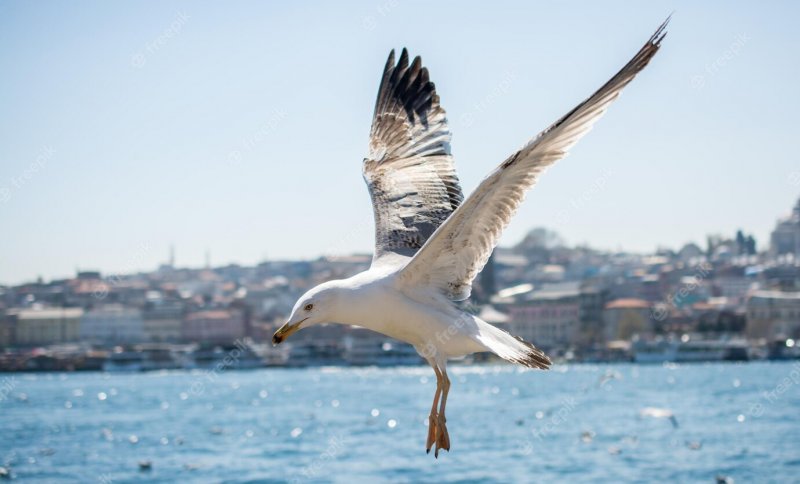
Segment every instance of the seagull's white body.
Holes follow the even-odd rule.
[[[444,360],[492,349],[479,341],[487,337],[497,329],[474,316],[457,308],[451,301],[438,295],[426,287],[406,289],[400,282],[399,274],[395,271],[378,268],[374,268],[339,282],[343,304],[334,312],[335,322],[361,326],[413,345],[422,356],[428,359]]]
[[[450,150],[451,134],[435,88],[418,56],[410,63],[405,48],[396,64],[392,51],[385,67],[376,104],[367,156],[363,163],[363,174],[371,196],[375,219],[375,255],[370,269],[347,279],[323,283],[300,297],[287,323],[274,334],[273,341],[276,345],[296,330],[319,323],[332,322],[362,326],[413,345],[433,368],[438,380],[429,422],[428,451],[435,440],[437,450],[450,448],[444,413],[450,383],[446,373],[446,359],[488,350],[509,361],[533,368],[547,369],[552,362],[536,347],[461,310],[455,303],[469,298],[473,280],[488,260],[502,232],[512,218],[527,192],[549,166],[566,156],[569,149],[593,126],[624,88],[648,63],[658,50],[664,35],[665,22],[639,51],[615,76],[579,105],[519,149],[489,174],[465,201]]]

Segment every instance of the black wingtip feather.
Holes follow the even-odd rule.
[[[671,12],[662,24],[658,28],[649,40],[649,43],[654,45],[658,47],[663,39],[665,38],[667,33],[666,29],[671,19],[674,12]]]
[[[377,116],[390,109],[392,104],[401,107],[405,112],[409,122],[413,124],[418,122],[427,128],[430,110],[439,102],[435,90],[435,85],[431,82],[428,69],[423,66],[421,57],[417,56],[409,63],[410,56],[407,49],[403,48],[395,65],[394,58],[394,50],[392,50],[387,61],[376,105],[375,115]]]
[[[390,52],[384,67],[383,75],[384,79],[382,82],[385,82],[385,79],[395,64],[395,52],[393,48]]]
[[[552,364],[552,362],[549,357],[540,350],[530,343],[515,335],[516,339],[526,345],[528,350],[526,353],[525,358],[521,358],[515,361],[529,368],[537,369],[548,370]]]
[[[409,56],[408,53],[407,49],[404,47],[402,50],[400,58],[398,62],[398,68],[403,69],[405,69],[408,65]]]

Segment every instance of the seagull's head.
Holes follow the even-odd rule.
[[[341,290],[338,285],[339,281],[328,281],[310,290],[298,299],[287,322],[274,333],[272,340],[274,345],[279,344],[292,334],[301,329],[323,323],[332,322],[335,309],[339,303]]]

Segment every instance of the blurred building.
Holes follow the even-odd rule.
[[[121,344],[129,344],[138,343],[144,341],[143,321],[142,312],[138,309],[116,304],[107,304],[93,308],[82,315],[80,326],[80,340],[94,343]]]
[[[644,335],[653,333],[652,314],[652,303],[642,299],[630,298],[624,299],[616,299],[606,304],[603,315],[604,323],[604,329],[603,333],[606,341],[623,340],[629,339],[634,335]]]
[[[549,285],[524,295],[508,306],[510,332],[544,349],[558,348],[565,349],[573,345],[580,328],[580,313],[581,297],[579,283],[565,283]]]
[[[768,288],[779,289],[783,291],[796,291],[800,290],[800,263],[791,262],[772,266],[764,269],[761,275],[763,282],[763,287]]]
[[[3,313],[0,319],[0,348],[4,348],[12,346],[12,335],[11,326],[7,316]]]
[[[703,259],[705,255],[704,251],[696,244],[692,243],[687,243],[678,251],[677,255],[677,259],[681,262],[691,264]]]
[[[741,266],[735,266],[722,269],[716,273],[712,283],[712,290],[714,297],[723,297],[736,302],[743,302],[750,291],[757,286],[755,278],[751,275],[747,275],[745,267]]]
[[[580,287],[580,308],[579,312],[580,332],[576,341],[577,345],[584,348],[590,347],[605,340],[602,334],[604,323],[604,310],[605,304],[608,299],[608,291],[599,284],[588,282],[581,282]]]
[[[7,340],[6,346],[34,346],[58,344],[78,341],[79,335],[80,319],[84,311],[79,308],[32,308],[28,309],[14,309],[8,310],[2,324],[5,328],[0,331],[0,335]]]
[[[499,311],[491,305],[487,304],[482,306],[478,316],[482,320],[499,328],[508,331],[510,330],[509,323],[510,319],[508,315]]]
[[[748,337],[773,339],[778,338],[800,338],[800,292],[764,291],[756,291],[749,298],[747,304],[747,323],[746,332]]]
[[[728,298],[718,297],[703,303],[696,303],[692,308],[693,317],[696,322],[694,330],[699,333],[728,334],[743,334],[746,328],[746,311],[737,304],[732,304]]]
[[[796,258],[800,257],[800,198],[794,208],[791,215],[783,219],[779,220],[771,235],[771,243],[770,250],[773,256],[777,256],[791,254]]]
[[[184,310],[183,305],[179,302],[159,302],[161,303],[148,305],[143,312],[143,327],[144,339],[149,342],[176,342],[181,340],[182,334],[182,325],[184,314]]]
[[[288,315],[296,301],[302,292],[291,287],[287,278],[283,276],[275,276],[256,283],[247,284],[243,288],[243,298],[245,303],[252,308],[255,317],[259,319],[277,317],[283,318]]]
[[[201,310],[189,314],[182,320],[181,335],[183,340],[189,342],[216,343],[229,343],[246,336],[246,331],[244,319],[241,313],[235,310],[214,309],[212,310]]]

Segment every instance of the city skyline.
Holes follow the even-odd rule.
[[[535,232],[544,230],[538,236],[554,237],[544,244],[549,244],[556,240],[565,247],[572,248],[584,247],[602,253],[623,253],[643,255],[653,254],[662,251],[670,251],[676,253],[694,243],[700,250],[706,250],[711,241],[715,244],[726,241],[739,244],[738,239],[741,235],[745,244],[752,243],[757,254],[773,253],[780,254],[795,243],[795,226],[800,208],[800,197],[789,213],[778,218],[770,235],[761,241],[754,239],[752,234],[740,228],[733,234],[709,233],[703,241],[688,241],[680,246],[670,247],[662,244],[652,251],[646,252],[628,251],[623,248],[612,249],[593,246],[588,243],[573,243],[564,239],[560,233],[545,227],[531,227],[520,240],[508,245],[498,245],[497,248],[513,249],[522,245],[527,238]],[[357,256],[371,256],[371,251],[357,252],[329,252],[308,258],[266,258],[250,263],[242,263],[234,261],[212,263],[210,250],[205,251],[203,264],[180,264],[174,243],[168,246],[163,258],[151,267],[141,267],[137,264],[144,262],[146,254],[152,253],[152,247],[142,243],[128,261],[127,265],[120,270],[106,271],[98,267],[76,267],[72,273],[59,277],[45,278],[41,276],[14,282],[0,281],[0,286],[7,286],[11,287],[40,281],[47,282],[70,279],[81,273],[99,272],[102,278],[113,281],[117,278],[152,272],[163,267],[178,269],[197,270],[203,268],[211,269],[230,266],[253,267],[265,262],[294,261],[310,261],[322,258],[331,258]],[[774,237],[778,230],[787,230],[788,223],[789,241],[783,238],[776,247]]]
[[[406,46],[429,66],[454,133],[453,150],[465,194],[505,157],[603,82],[669,12],[676,10],[665,51],[568,158],[541,180],[499,244],[511,246],[537,225],[554,229],[571,244],[586,243],[599,249],[653,252],[659,245],[677,249],[688,241],[703,245],[707,234],[753,233],[762,249],[777,219],[791,209],[800,193],[800,169],[784,146],[791,146],[798,63],[782,62],[774,44],[789,52],[799,44],[792,21],[799,7],[765,10],[748,4],[696,6],[686,2],[639,5],[582,6],[578,15],[568,6],[503,4],[488,12],[477,4],[424,6],[427,15],[420,19],[418,2],[353,2],[341,7],[320,5],[313,16],[292,6],[245,4],[226,10],[217,6],[167,2],[146,11],[124,6],[86,3],[68,8],[52,3],[47,11],[17,1],[0,4],[0,63],[5,73],[0,92],[0,209],[5,236],[0,239],[0,284],[73,276],[76,268],[119,274],[153,269],[166,260],[170,245],[176,246],[178,266],[202,267],[210,251],[212,265],[253,264],[266,259],[311,259],[328,254],[372,253],[372,215],[360,172],[380,70],[390,49]],[[307,28],[318,31],[313,40],[304,35]]]

